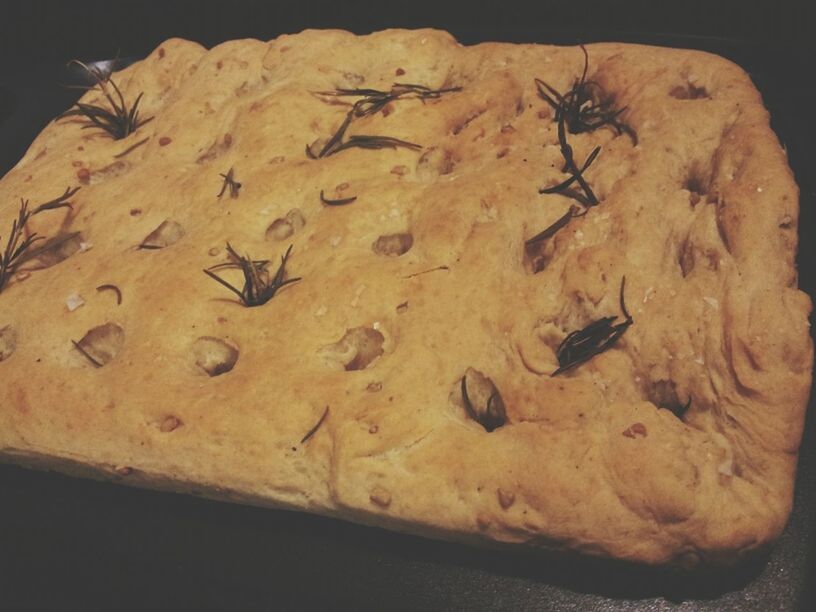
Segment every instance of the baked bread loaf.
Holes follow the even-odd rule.
[[[788,518],[812,365],[808,297],[796,288],[798,190],[757,91],[740,67],[703,52],[610,43],[573,47],[487,43],[465,48],[444,32],[388,30],[361,37],[342,31],[310,31],[269,41],[240,40],[211,49],[173,38],[107,82],[83,95],[85,107],[51,122],[0,184],[0,250],[12,239],[23,199],[29,203],[17,245],[33,232],[43,238],[6,257],[6,279],[0,293],[0,455],[15,463],[230,500],[312,512],[437,537],[562,548],[650,563],[730,562],[775,540]],[[122,133],[101,129],[112,101],[126,109]],[[138,96],[138,116],[127,118]]]

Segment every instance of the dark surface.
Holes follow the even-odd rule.
[[[802,448],[793,515],[784,535],[768,557],[729,572],[687,576],[611,562],[552,555],[484,551],[356,526],[325,518],[232,505],[0,466],[0,609],[254,609],[665,610],[816,610],[813,526],[816,513],[816,426],[811,408]],[[0,26],[0,153],[0,176],[16,163],[32,139],[52,117],[68,107],[77,94],[58,87],[69,79],[64,63],[71,58],[93,60],[116,56],[142,56],[170,35],[190,37],[208,45],[239,36],[269,37],[310,27],[341,27],[361,33],[389,26],[447,28],[467,43],[491,40],[567,43],[615,40],[697,48],[722,54],[747,68],[764,97],[801,189],[800,284],[812,296],[816,282],[814,246],[816,187],[812,146],[816,97],[812,76],[814,53],[805,25],[810,22],[797,5],[773,3],[761,8],[728,2],[711,6],[688,2],[663,13],[645,2],[545,4],[517,9],[504,1],[499,11],[406,5],[402,8],[358,3],[306,3],[284,6],[234,1],[218,8],[192,7],[191,2],[126,4],[84,1],[71,3],[35,2],[6,7]]]

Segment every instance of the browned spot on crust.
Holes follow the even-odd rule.
[[[638,422],[633,424],[621,433],[626,437],[633,438],[639,437],[637,436],[646,437],[647,435],[647,430],[644,424]]]
[[[167,415],[160,425],[160,430],[165,433],[172,432],[183,424],[181,420],[176,417],[172,415]]]
[[[515,500],[515,493],[499,488],[497,491],[497,495],[499,503],[502,509],[507,510],[514,504]]]
[[[370,494],[370,501],[374,504],[382,508],[386,508],[390,506],[392,499],[390,492],[381,485],[377,485],[372,490]]]

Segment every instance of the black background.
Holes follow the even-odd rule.
[[[599,610],[727,609],[764,610],[816,609],[813,525],[816,514],[816,428],[811,408],[801,454],[794,512],[785,534],[768,557],[733,571],[686,576],[616,563],[554,555],[484,551],[351,525],[319,517],[231,505],[177,495],[149,492],[0,465],[0,609],[44,609],[324,609]],[[464,44],[490,40],[567,44],[609,40],[698,48],[727,56],[749,71],[771,111],[773,126],[785,145],[801,191],[801,237],[813,236],[816,193],[813,114],[816,110],[813,23],[805,3],[679,2],[668,6],[658,2],[498,2],[489,7],[441,3],[283,2],[122,2],[78,0],[4,3],[0,11],[0,176],[9,169],[48,120],[69,106],[76,94],[58,87],[67,80],[65,61],[144,56],[166,38],[179,35],[210,46],[239,36],[267,39],[308,28],[336,27],[364,33],[387,27],[437,27],[449,30]],[[800,250],[800,285],[812,295],[816,282],[813,244],[804,238]]]

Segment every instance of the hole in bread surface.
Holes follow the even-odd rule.
[[[417,161],[416,170],[416,176],[422,181],[431,182],[435,180],[440,176],[447,175],[453,172],[456,162],[454,155],[451,151],[438,147],[431,147],[423,153]]]
[[[305,219],[299,209],[295,208],[287,212],[285,216],[277,219],[270,224],[266,231],[265,236],[267,240],[274,241],[279,241],[284,240],[290,237],[305,226]]]
[[[667,409],[681,419],[688,406],[688,398],[680,398],[675,381],[667,379],[659,379],[652,382],[647,386],[646,393],[648,401],[660,408]]]
[[[475,108],[470,111],[465,117],[459,120],[450,129],[452,135],[458,135],[473,121],[485,113],[487,109]]]
[[[703,269],[715,272],[719,271],[720,267],[720,254],[716,249],[702,247],[695,244],[690,236],[680,246],[678,254],[678,262],[680,266],[682,275],[684,278],[690,275],[699,264]]]
[[[706,99],[711,97],[705,86],[697,86],[690,82],[683,85],[676,86],[670,90],[669,95],[675,99],[684,100],[689,100]]]
[[[140,245],[141,249],[161,249],[172,245],[179,241],[185,234],[184,228],[177,222],[170,219],[165,219],[159,226],[146,236]]]
[[[336,368],[341,367],[347,371],[361,370],[366,368],[379,357],[383,354],[384,335],[376,329],[365,327],[357,327],[348,330],[338,342],[324,346],[319,351],[319,355],[328,365]]]
[[[456,384],[456,388],[453,393],[461,392],[461,402],[468,416],[480,424],[489,433],[507,422],[505,405],[499,392],[493,381],[479,370],[469,367],[462,378]]]
[[[215,160],[229,150],[233,142],[232,134],[227,133],[220,141],[216,140],[209,148],[209,149],[197,158],[196,163],[201,164]]]
[[[707,197],[709,189],[709,181],[698,168],[691,168],[688,173],[682,185],[683,188],[689,192],[689,198],[691,206],[696,206],[699,202]]]
[[[17,332],[10,324],[0,328],[0,362],[7,360],[15,351],[17,344]]]
[[[121,352],[125,338],[125,332],[118,324],[109,322],[91,329],[76,343],[76,350],[79,350],[98,367],[108,364]]]
[[[44,241],[29,252],[25,258],[25,262],[33,262],[33,269],[43,269],[51,267],[67,259],[81,250],[83,241],[83,235],[79,232],[71,232],[55,236]]]
[[[108,179],[115,178],[123,175],[130,170],[130,163],[120,160],[108,165],[101,169],[92,171],[90,174],[90,184],[96,184],[104,181]]]
[[[553,257],[555,250],[555,245],[553,240],[546,240],[530,244],[525,244],[524,251],[524,266],[531,274],[536,274],[544,270]]]
[[[372,245],[372,249],[376,254],[384,256],[395,257],[401,256],[410,250],[413,244],[413,237],[411,233],[397,233],[395,234],[389,234],[380,236]]]
[[[211,377],[218,376],[231,371],[236,364],[239,357],[239,350],[222,339],[210,336],[203,336],[195,340],[192,347],[192,352],[196,367]]]

